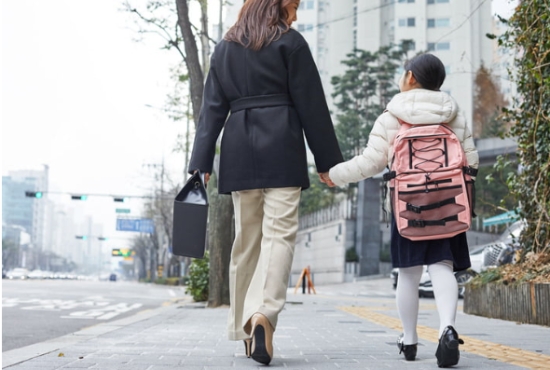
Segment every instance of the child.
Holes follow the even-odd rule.
[[[367,146],[362,154],[331,168],[329,174],[330,180],[336,185],[342,186],[347,183],[360,181],[382,172],[386,166],[390,166],[393,154],[393,142],[400,128],[399,119],[412,125],[446,123],[458,137],[465,152],[469,167],[478,168],[478,154],[469,128],[454,99],[447,94],[439,90],[445,79],[445,68],[442,62],[432,54],[421,54],[408,61],[404,67],[405,71],[399,82],[400,92],[389,103],[385,112],[378,117],[371,132]],[[407,361],[414,361],[417,351],[417,325],[419,302],[418,287],[424,265],[428,265],[428,271],[432,280],[435,298],[440,319],[439,344],[436,355],[439,368],[456,365],[459,359],[458,344],[462,342],[454,328],[458,298],[458,286],[452,270],[463,270],[470,267],[469,253],[466,234],[462,233],[451,238],[425,241],[412,241],[400,235],[392,216],[391,235],[391,253],[393,267],[399,267],[399,276],[396,292],[397,307],[404,331],[397,343],[400,353],[403,352]]]

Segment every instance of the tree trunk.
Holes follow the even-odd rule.
[[[191,26],[189,18],[189,13],[188,0],[176,0],[178,19],[178,23],[183,37],[185,52],[185,62],[189,73],[190,85],[190,90],[195,128],[197,125],[202,101],[204,86],[204,75],[202,70],[195,38]]]
[[[208,239],[210,256],[209,307],[215,307],[225,304],[229,304],[229,296],[228,273],[232,241],[233,237],[232,227],[233,209],[231,197],[217,195],[216,180],[210,182],[209,191],[209,199],[210,207]],[[178,16],[178,24],[182,33],[186,53],[185,60],[189,74],[191,99],[195,128],[197,125],[202,101],[204,86],[204,77],[201,65],[196,42],[190,23],[189,16],[188,0],[176,0]],[[207,41],[202,43],[203,48],[209,48],[207,32],[208,26],[203,22],[207,22],[205,0],[201,0],[201,6],[202,16],[201,20],[203,31],[201,39]],[[207,55],[204,62],[208,62]]]
[[[208,25],[208,0],[200,0],[201,12],[201,34],[200,41],[201,39],[202,59],[203,66],[202,69],[204,73],[207,73],[209,67],[210,45]]]
[[[216,207],[209,207],[209,229],[208,242],[210,253],[209,288],[208,307],[218,307],[222,305],[229,305],[229,265],[232,243],[234,236],[232,215],[233,217],[233,205],[231,197],[226,195],[219,195],[216,188],[212,186],[209,192],[209,199]],[[213,186],[217,181],[217,176],[213,175],[210,181]]]

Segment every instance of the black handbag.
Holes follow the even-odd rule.
[[[204,178],[204,174],[196,171],[189,179],[176,197],[174,202],[172,252],[174,255],[187,257],[200,258],[204,257],[206,245],[208,206],[208,200]]]

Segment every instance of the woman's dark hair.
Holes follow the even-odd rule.
[[[237,22],[230,29],[223,38],[227,41],[237,42],[247,48],[254,50],[258,50],[281,37],[281,35],[288,31],[290,27],[287,22],[288,14],[286,7],[296,0],[247,0],[244,4],[239,14]]]
[[[446,76],[445,67],[439,58],[431,54],[421,54],[414,57],[405,63],[404,67],[405,71],[411,71],[418,83],[425,89],[439,91],[440,88],[444,81]]]

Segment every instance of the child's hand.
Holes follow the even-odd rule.
[[[328,172],[323,172],[325,173],[319,173],[319,175],[320,181],[326,184],[330,187],[334,187],[335,185],[330,178]]]

